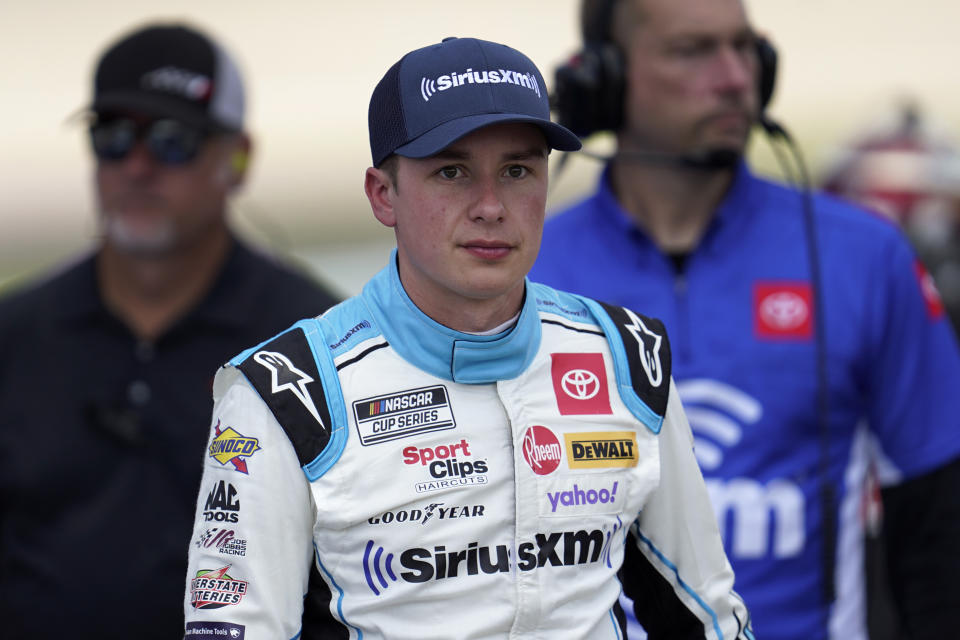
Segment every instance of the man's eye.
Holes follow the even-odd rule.
[[[528,171],[527,168],[521,165],[512,165],[507,168],[507,175],[512,178],[521,178],[527,175]]]
[[[700,41],[680,42],[673,47],[673,52],[677,57],[691,58],[704,56],[710,53],[714,47],[710,42]]]
[[[444,178],[451,179],[455,179],[461,175],[461,171],[459,167],[453,166],[449,166],[447,167],[443,167],[439,172]]]

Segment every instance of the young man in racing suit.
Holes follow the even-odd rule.
[[[692,450],[690,430],[670,379],[670,346],[659,321],[532,283],[524,278],[537,254],[545,209],[548,149],[576,150],[580,143],[568,130],[551,122],[543,78],[527,56],[498,43],[453,38],[407,54],[387,72],[372,95],[369,118],[373,167],[366,172],[365,190],[377,220],[394,229],[398,245],[387,266],[358,296],[237,356],[217,374],[211,434],[197,510],[185,596],[186,636],[272,638],[624,638],[625,620],[617,600],[622,589],[630,593],[653,638],[751,639],[748,612],[737,594]]]

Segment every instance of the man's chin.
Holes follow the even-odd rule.
[[[736,124],[729,124],[725,126],[718,126],[718,122],[708,121],[699,129],[697,137],[702,148],[715,148],[732,150],[742,154],[745,150],[752,130],[751,123],[745,120]]]
[[[148,256],[160,256],[172,251],[176,243],[176,236],[173,226],[168,224],[134,224],[129,221],[118,218],[110,218],[103,227],[104,241],[119,252],[133,255]]]

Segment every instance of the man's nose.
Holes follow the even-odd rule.
[[[718,49],[711,74],[718,89],[727,92],[735,91],[740,92],[750,89],[756,84],[757,63],[754,54],[750,51],[731,46],[725,46]]]
[[[126,156],[119,161],[120,167],[126,174],[132,177],[140,177],[148,175],[154,172],[158,166],[157,161],[142,140],[137,140]]]
[[[502,221],[506,212],[501,193],[501,186],[496,178],[484,178],[478,182],[477,187],[478,191],[476,201],[472,209],[472,218],[477,221]]]

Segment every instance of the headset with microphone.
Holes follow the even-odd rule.
[[[555,85],[550,104],[557,115],[558,122],[582,138],[599,131],[618,131],[623,125],[626,76],[624,54],[612,38],[613,11],[618,0],[603,0],[592,13],[585,14],[583,24],[583,47],[555,70]],[[739,159],[739,152],[729,149],[716,149],[678,155],[654,152],[631,151],[626,155],[629,159],[704,169],[732,167]],[[755,41],[759,69],[757,81],[760,104],[759,124],[770,134],[780,134],[784,130],[764,114],[774,91],[777,66],[777,52],[769,41],[758,37]]]
[[[816,407],[820,455],[818,474],[824,544],[821,559],[823,579],[822,598],[828,606],[835,598],[836,491],[829,479],[829,439],[826,342],[821,275],[811,182],[799,149],[785,128],[765,114],[774,91],[778,59],[776,50],[766,38],[756,37],[755,44],[758,63],[757,85],[759,101],[758,123],[768,135],[772,143],[779,138],[790,149],[800,177],[796,181],[789,164],[776,144],[771,144],[779,163],[790,181],[798,183],[804,220],[805,237],[814,299]],[[554,92],[551,96],[551,107],[556,112],[558,122],[582,138],[599,131],[619,131],[623,124],[626,76],[625,56],[612,37],[613,13],[618,0],[599,0],[594,11],[585,10],[583,17],[583,48],[556,69]],[[617,159],[668,165],[697,170],[731,169],[740,161],[741,151],[732,149],[714,149],[694,153],[678,154],[633,150],[606,156],[582,150],[577,153],[605,161]],[[559,172],[572,153],[560,157]]]

